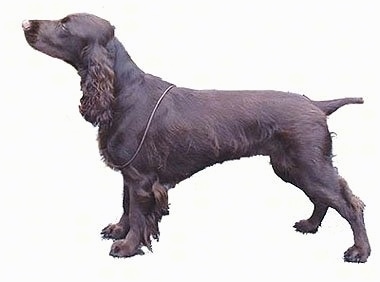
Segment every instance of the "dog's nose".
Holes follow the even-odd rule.
[[[28,20],[24,20],[22,23],[22,28],[25,30],[27,30],[31,28],[31,22]]]

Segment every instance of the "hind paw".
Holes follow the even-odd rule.
[[[369,250],[365,250],[354,245],[355,246],[350,247],[344,254],[344,261],[348,262],[361,263],[365,263],[370,254],[370,252]]]
[[[311,233],[313,234],[317,232],[318,230],[319,225],[316,225],[311,223],[307,220],[301,220],[297,222],[296,222],[293,227],[297,230],[296,231],[306,234],[304,233]]]

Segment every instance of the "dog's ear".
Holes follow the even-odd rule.
[[[106,48],[98,43],[94,43],[86,47],[81,54],[83,63],[82,67],[79,71],[79,75],[81,76],[81,88],[83,95],[81,99],[79,108],[80,112],[84,118],[95,126],[101,124],[105,124],[110,122],[112,118],[112,112],[111,108],[114,96],[114,80],[113,61],[109,53]]]

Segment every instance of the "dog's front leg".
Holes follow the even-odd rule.
[[[123,213],[118,223],[114,224],[110,224],[104,228],[101,232],[102,238],[105,239],[111,239],[116,240],[124,238],[127,234],[129,230],[129,197],[130,199],[129,193],[129,189],[126,182],[125,178],[123,178]]]
[[[135,190],[140,188],[132,187],[131,185],[131,189],[128,189],[129,209],[128,214],[124,213],[123,216],[127,216],[129,223],[129,230],[122,239],[120,238],[113,243],[111,248],[110,255],[116,257],[128,257],[133,256],[137,254],[143,254],[143,251],[141,249],[141,230],[144,223],[144,217],[139,206],[137,202],[137,196]]]
[[[140,247],[145,246],[151,251],[151,237],[158,240],[159,234],[158,224],[163,215],[168,215],[168,202],[167,189],[160,184],[153,176],[139,174],[136,170],[132,169],[128,173],[124,173],[125,187],[128,187],[129,203],[129,210],[128,214],[129,226],[129,230],[125,238],[115,241],[111,248],[110,255],[117,257],[129,257],[138,254],[144,254]]]

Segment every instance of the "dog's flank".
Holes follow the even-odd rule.
[[[109,225],[102,230],[103,238],[116,240],[111,247],[110,255],[117,257],[127,257],[142,253],[141,245],[151,250],[151,238],[159,239],[159,223],[162,217],[168,214],[168,188],[209,166],[229,160],[256,155],[267,155],[277,176],[301,189],[315,206],[311,217],[295,224],[296,230],[305,233],[316,233],[329,207],[333,208],[348,221],[353,231],[354,243],[344,254],[344,260],[351,262],[365,262],[370,254],[370,247],[365,228],[363,214],[364,203],[356,197],[332,164],[332,139],[326,123],[327,116],[346,104],[363,103],[362,98],[345,98],[326,101],[314,101],[302,95],[277,91],[239,91],[197,90],[175,87],[164,97],[155,114],[140,150],[131,164],[120,169],[123,176],[123,213],[118,223]],[[24,21],[22,26],[28,43],[37,50],[67,62],[77,70],[81,78],[82,97],[80,101],[80,111],[84,118],[99,129],[98,140],[100,152],[104,160],[110,167],[117,169],[134,155],[144,134],[151,113],[161,96],[171,84],[154,76],[144,73],[131,59],[124,47],[114,35],[114,27],[107,21],[90,14],[74,14],[57,21]]]

